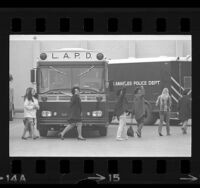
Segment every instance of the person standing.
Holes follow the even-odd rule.
[[[191,101],[188,95],[187,94],[187,90],[184,90],[183,93],[183,95],[179,100],[178,104],[179,118],[182,124],[182,127],[181,127],[183,134],[187,134],[187,131],[188,121],[190,117],[191,111]]]
[[[136,133],[139,138],[142,136],[141,131],[143,127],[144,123],[145,115],[145,101],[144,97],[145,95],[145,91],[143,86],[139,87],[137,87],[134,92],[133,106],[132,115],[132,119],[135,114],[135,118],[137,122],[137,128],[138,126]]]
[[[82,124],[81,119],[82,111],[81,100],[79,94],[80,96],[80,88],[78,87],[73,87],[71,93],[72,91],[71,103],[70,101],[69,112],[69,117],[68,121],[69,123],[61,133],[59,133],[60,138],[63,140],[66,133],[67,132],[71,129],[76,126],[77,127],[78,137],[77,139],[80,140],[86,140],[86,139],[82,137]]]
[[[170,122],[169,124],[170,118],[170,111],[172,103],[168,88],[164,88],[161,95],[159,95],[156,102],[156,106],[160,105],[159,106],[160,123],[158,129],[159,136],[163,136],[162,133],[162,128],[164,119],[166,119],[166,130],[168,137],[170,134]]]
[[[117,94],[118,98],[114,111],[114,116],[116,116],[119,121],[119,124],[117,132],[116,140],[120,141],[124,140],[124,138],[122,138],[123,131],[124,132],[126,132],[126,136],[125,139],[129,139],[128,138],[127,133],[126,120],[127,116],[126,118],[128,111],[128,103],[127,99],[125,95],[126,95],[126,88],[124,87],[118,91]]]
[[[31,88],[27,88],[26,93],[24,97],[24,121],[23,119],[24,125],[24,129],[22,137],[22,139],[27,139],[27,137],[25,137],[27,131],[29,131],[31,137],[34,139],[38,138],[39,137],[35,135],[35,131],[34,127],[36,119],[36,112],[39,108],[38,100],[34,97],[35,93],[36,93],[34,89],[30,87]]]

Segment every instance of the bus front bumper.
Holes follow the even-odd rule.
[[[44,120],[38,120],[37,125],[40,126],[45,126],[50,128],[53,127],[57,127],[57,128],[65,126],[67,124],[69,124],[67,120],[49,120],[51,119],[47,120],[48,119]],[[82,121],[83,126],[108,126],[108,121],[104,120],[106,119],[96,120],[92,120],[86,119],[88,120],[82,120]]]

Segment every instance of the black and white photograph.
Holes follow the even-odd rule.
[[[192,157],[192,41],[192,35],[9,35],[9,157],[15,157]]]

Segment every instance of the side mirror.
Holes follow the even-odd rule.
[[[35,83],[36,81],[36,69],[31,69],[31,76],[30,80],[31,78],[31,83]]]
[[[113,80],[109,81],[109,90],[110,92],[114,91],[113,81],[111,81]]]

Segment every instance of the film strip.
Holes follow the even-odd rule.
[[[35,157],[27,156],[29,157],[19,156],[17,157],[9,156],[11,139],[8,114],[6,112],[2,124],[6,124],[1,129],[1,145],[2,151],[0,155],[0,183],[19,184],[33,184],[37,183],[64,184],[120,184],[169,183],[183,184],[187,183],[199,184],[200,174],[200,161],[198,142],[198,135],[199,131],[198,120],[198,109],[199,97],[196,97],[199,91],[195,91],[193,99],[197,101],[192,103],[193,112],[192,120],[197,126],[192,126],[191,137],[191,157],[170,157],[167,156],[163,157],[150,157],[143,156],[139,157],[121,157],[117,156],[111,157],[89,157],[68,157],[70,156],[45,157],[39,156]],[[8,70],[9,62],[9,51],[11,46],[9,44],[9,36],[14,35],[90,35],[92,36],[101,35],[113,36],[118,35],[192,35],[192,57],[193,62],[192,66],[196,67],[199,57],[199,30],[200,28],[198,20],[200,16],[200,9],[144,9],[114,9],[110,8],[106,9],[78,9],[74,8],[70,9],[32,9],[28,8],[20,9],[10,9],[4,10],[0,9],[0,23],[4,26],[0,30],[0,45],[2,62],[6,62],[3,71],[7,78],[7,74],[4,70]],[[193,91],[198,83],[198,72],[194,75],[198,68],[192,68],[192,79]],[[6,100],[2,102],[7,106]],[[88,147],[85,143],[85,151]],[[36,140],[39,145],[40,140]],[[145,137],[141,139],[145,140]]]
[[[78,32],[91,33],[89,32],[96,33],[100,33],[96,26],[94,26],[95,24],[95,19],[91,16],[80,20],[82,24],[81,25],[82,27],[77,30],[73,24],[72,19],[68,18],[61,18],[53,21],[57,21],[57,25],[56,29],[50,29],[50,27],[52,23],[48,23],[46,19],[41,17],[33,19],[33,24],[32,26],[35,32],[41,33],[50,31],[49,33],[57,31],[58,32],[62,34],[62,32],[75,33],[73,32],[80,33]],[[108,18],[101,21],[104,21],[104,25],[102,31],[101,30],[102,33],[106,32],[108,34],[113,34],[116,32],[121,34],[122,33],[133,33],[137,34],[137,32],[141,33],[142,32],[146,33],[145,32],[143,25],[143,20],[145,19],[139,18],[133,18],[129,20],[127,20],[126,24],[128,25],[124,28],[127,28],[129,30],[124,30],[119,27],[123,23],[118,21],[121,20],[115,17],[108,17]],[[161,16],[152,20],[154,23],[154,27],[150,29],[154,32],[168,32],[167,23],[169,19],[164,18]],[[190,33],[190,18],[186,17],[181,17],[175,21],[174,24],[180,25],[179,26],[176,30],[176,31],[181,33],[182,34]],[[23,20],[23,18],[17,17],[16,18],[12,18],[11,25],[11,32],[16,33],[23,33],[23,31],[28,31],[25,25],[22,24]],[[172,28],[171,22],[169,26],[169,30],[171,25]],[[76,20],[73,21],[76,23]],[[96,19],[98,20],[98,16]],[[50,30],[47,29],[49,28]]]

